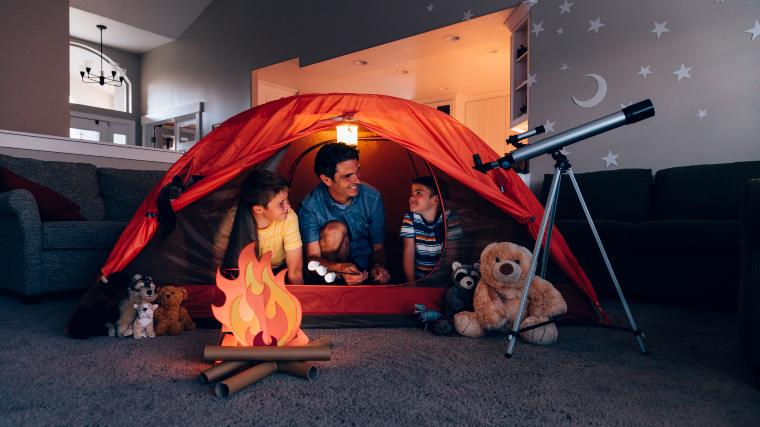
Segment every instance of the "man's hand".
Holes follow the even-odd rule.
[[[373,281],[381,283],[387,283],[390,279],[390,275],[384,267],[379,264],[375,264],[375,265],[371,270],[371,276]]]
[[[360,271],[354,264],[350,263],[336,263],[333,268],[336,273],[340,273],[346,282],[347,285],[354,285],[359,284],[365,281],[368,277],[368,273],[365,271]]]

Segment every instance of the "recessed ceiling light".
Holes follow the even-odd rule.
[[[451,42],[455,42],[460,40],[460,36],[451,34],[446,36],[445,37],[446,40]]]
[[[363,66],[368,64],[369,63],[365,60],[364,60],[356,59],[358,60],[354,60],[353,63],[354,65],[358,65]]]

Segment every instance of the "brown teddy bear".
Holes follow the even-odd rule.
[[[172,286],[164,286],[157,289],[158,297],[156,301],[159,305],[154,314],[155,330],[156,335],[160,336],[165,335],[178,335],[184,330],[193,330],[197,327],[190,317],[187,310],[181,306],[182,301],[187,300],[187,290],[183,288]]]
[[[472,337],[482,336],[489,330],[506,331],[511,329],[517,316],[524,283],[529,273],[529,266],[532,252],[521,246],[508,242],[490,243],[481,254],[480,265],[481,278],[477,285],[473,299],[474,312],[464,311],[455,315],[454,320],[455,329],[462,335]],[[526,308],[520,329],[546,321],[551,317],[566,313],[568,307],[562,296],[550,282],[536,276],[532,282]],[[525,332],[520,335],[531,344],[549,345],[556,341],[558,332],[554,322]]]

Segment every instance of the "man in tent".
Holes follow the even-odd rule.
[[[360,180],[359,152],[357,148],[341,143],[330,143],[320,148],[315,158],[314,170],[321,183],[310,192],[302,202],[299,211],[299,220],[302,240],[305,244],[307,260],[317,260],[329,270],[340,273],[348,285],[357,284],[370,279],[374,282],[385,283],[391,279],[385,265],[384,236],[385,232],[384,221],[385,215],[383,202],[379,191]]]

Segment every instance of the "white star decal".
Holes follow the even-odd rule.
[[[592,21],[588,21],[590,25],[590,28],[586,31],[593,31],[597,34],[599,30],[602,26],[606,25],[605,24],[601,22],[601,18],[599,16],[597,19]]]
[[[570,7],[575,3],[569,3],[568,0],[564,0],[564,2],[562,5],[558,5],[558,6],[560,9],[560,15],[567,13],[570,14],[571,12]]]
[[[557,29],[556,32],[558,35],[562,35],[564,31],[565,30],[561,27]]]
[[[539,37],[537,36],[541,33],[539,32],[545,31],[543,27],[543,21],[540,21],[542,22],[532,24],[532,27],[531,32],[534,33],[535,37]]]
[[[679,82],[684,78],[692,79],[691,78],[690,71],[691,71],[693,67],[686,67],[682,62],[681,65],[679,69],[673,72],[674,75],[675,73],[678,77],[677,82]]]
[[[636,74],[641,75],[645,79],[648,74],[652,74],[651,67],[651,65],[649,65],[645,67],[640,67],[640,71]]]
[[[472,13],[472,9],[471,8],[467,10],[467,11],[463,13],[463,17],[462,21],[468,21],[475,15]]]
[[[427,7],[427,11],[430,13],[432,13],[434,9],[434,6],[431,2]]]
[[[528,74],[527,82],[527,86],[530,87],[534,84],[537,84],[538,82],[536,78],[536,74]]]
[[[665,32],[669,32],[670,30],[666,28],[666,25],[668,21],[664,21],[663,23],[654,22],[654,29],[649,32],[653,33],[657,33],[656,34],[657,39],[659,39],[662,33]]]
[[[748,33],[750,33],[752,36],[751,40],[755,40],[756,38],[760,37],[760,22],[757,20],[755,20],[754,25],[754,27],[743,32]]]
[[[554,125],[557,123],[553,121],[551,121],[547,119],[544,123],[543,125],[545,129],[546,132],[555,132]]]
[[[612,165],[618,166],[617,160],[616,160],[619,155],[620,154],[613,154],[610,149],[608,152],[607,156],[601,158],[605,163],[605,168],[609,168],[611,164]]]
[[[707,109],[698,109],[698,113],[696,114],[699,119],[703,119],[708,115],[707,113]]]
[[[562,63],[560,70],[564,72],[570,69],[570,68],[567,63]]]

